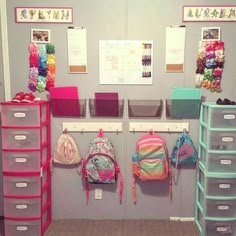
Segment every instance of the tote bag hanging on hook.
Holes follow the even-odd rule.
[[[191,138],[187,133],[185,130],[184,132],[180,134],[173,148],[171,156],[171,161],[172,163],[177,169],[178,165],[188,165],[195,164],[197,160],[198,154],[195,146]]]

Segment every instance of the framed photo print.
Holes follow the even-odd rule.
[[[216,41],[220,40],[221,37],[220,32],[220,27],[202,27],[201,38],[202,41]]]
[[[50,43],[50,30],[46,29],[31,29],[31,42],[40,43]]]

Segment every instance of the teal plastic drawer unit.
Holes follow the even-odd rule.
[[[216,103],[202,103],[200,113],[199,136],[199,149],[198,151],[199,157],[197,173],[196,194],[195,213],[195,222],[202,236],[220,236],[225,235],[236,236],[236,118],[236,105],[216,105]]]

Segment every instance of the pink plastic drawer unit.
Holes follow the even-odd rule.
[[[47,122],[49,119],[49,107],[47,102],[41,102],[33,103],[29,104],[23,103],[18,104],[9,102],[3,102],[5,103],[1,103],[2,122],[2,126],[38,126],[42,123]]]
[[[40,236],[41,234],[41,221],[39,220],[6,220],[4,221],[5,225],[5,236]]]
[[[231,200],[211,200],[207,199],[206,202],[206,216],[209,217],[228,217],[235,218],[236,216],[236,204],[235,199]]]
[[[40,217],[41,211],[41,202],[40,198],[27,198],[23,199],[11,198],[6,198],[5,196],[4,201],[4,216],[6,217],[10,217],[14,218],[15,217],[19,217],[23,218],[27,216],[28,218],[31,217]]]
[[[41,148],[41,144],[46,142],[47,140],[47,126],[43,126],[42,128],[42,132],[41,134],[40,129],[32,128],[2,128],[2,145],[3,149],[37,149]]]
[[[11,171],[12,172],[19,172],[36,171],[40,171],[41,165],[41,160],[43,165],[47,160],[47,147],[42,148],[42,158],[41,156],[41,152],[39,151],[29,151],[19,152],[3,151],[2,154],[3,167],[3,171],[7,172]]]
[[[5,196],[39,196],[41,191],[41,183],[40,176],[3,176],[3,191]]]
[[[210,236],[236,236],[236,221],[206,221],[205,232],[206,232],[205,235]]]

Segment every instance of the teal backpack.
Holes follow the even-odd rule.
[[[186,165],[193,165],[196,163],[198,156],[197,150],[190,136],[185,132],[184,132],[180,134],[173,148],[171,156],[171,162],[177,169],[178,165],[182,165],[180,166]]]

